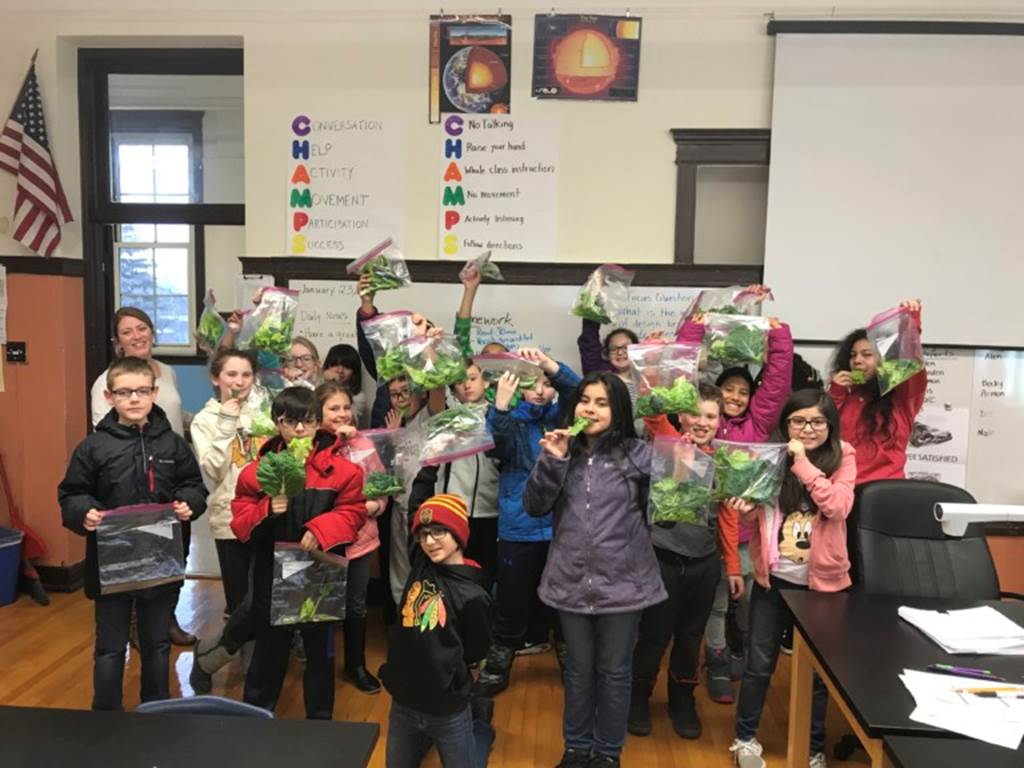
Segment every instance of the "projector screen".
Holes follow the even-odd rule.
[[[1024,37],[1007,36],[779,33],[776,44],[770,168],[764,277],[777,299],[770,311],[790,322],[798,340],[833,341],[904,298],[922,298],[925,344],[1024,347]]]

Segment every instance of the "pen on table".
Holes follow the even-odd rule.
[[[955,666],[946,664],[929,664],[926,669],[930,672],[960,676],[1001,682],[1005,682],[1005,678],[994,674],[989,670]]]
[[[993,696],[1001,694],[1013,695],[1018,694],[1024,696],[1024,688],[1017,686],[1003,686],[999,687],[977,687],[957,688],[953,690],[958,693],[966,693],[984,696]]]
[[[1019,699],[1024,699],[1024,693],[1008,694],[999,693],[994,691],[982,691],[980,692],[970,692],[974,695],[980,698],[989,698],[1008,699],[1012,700]]]

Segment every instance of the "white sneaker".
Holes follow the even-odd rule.
[[[733,755],[735,765],[739,768],[765,768],[766,764],[762,758],[763,747],[755,738],[745,741],[736,738],[730,747],[730,751]]]
[[[822,752],[817,752],[810,756],[809,764],[809,768],[827,768],[827,763],[825,754]]]

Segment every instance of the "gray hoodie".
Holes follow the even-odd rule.
[[[560,460],[543,451],[528,479],[523,498],[524,509],[534,517],[553,512],[553,537],[539,591],[540,600],[555,609],[584,614],[604,614],[637,611],[666,599],[646,520],[646,507],[651,459],[651,446],[640,439],[628,439],[621,448],[576,454]]]

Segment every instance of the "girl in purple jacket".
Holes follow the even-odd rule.
[[[592,372],[582,380],[563,415],[568,422],[581,418],[590,422],[576,438],[565,428],[548,431],[540,442],[543,450],[528,479],[523,497],[524,510],[535,517],[553,513],[553,538],[538,593],[542,601],[558,611],[567,648],[563,726],[565,751],[558,768],[617,767],[624,742],[631,684],[632,653],[642,609],[666,599],[647,524],[646,512],[651,456],[650,445],[636,437],[628,392],[622,381],[610,372]]]

